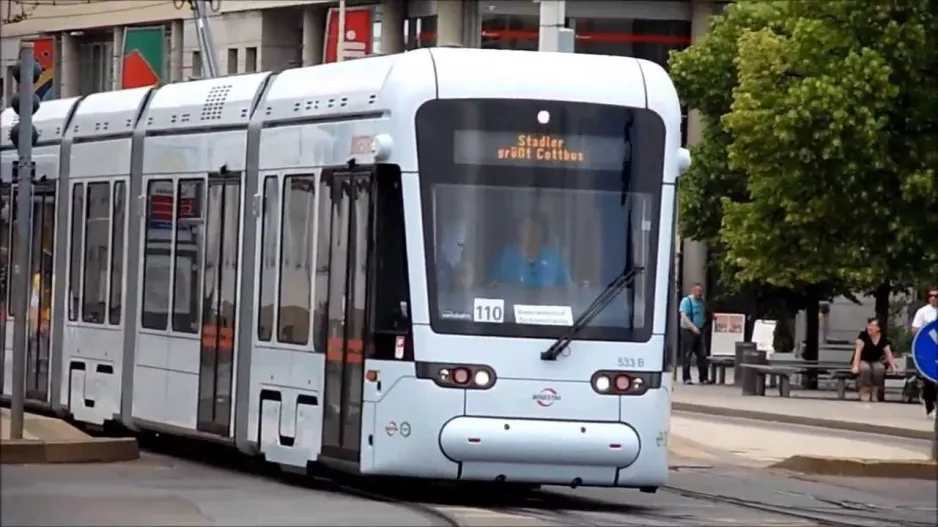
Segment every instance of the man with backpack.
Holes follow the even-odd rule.
[[[703,333],[706,319],[705,314],[705,305],[703,299],[703,286],[699,283],[695,283],[692,288],[691,294],[682,299],[679,307],[681,326],[680,336],[681,340],[683,376],[683,383],[688,384],[693,384],[691,377],[691,361],[695,359],[698,371],[698,379],[701,384],[709,384],[713,383],[708,378],[708,371],[705,351],[703,344]]]

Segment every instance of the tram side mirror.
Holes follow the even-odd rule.
[[[687,172],[691,165],[691,156],[689,150],[685,148],[680,148],[678,154],[678,163],[679,177]]]

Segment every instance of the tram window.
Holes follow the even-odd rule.
[[[167,329],[170,298],[170,288],[171,248],[173,228],[173,215],[174,193],[173,182],[169,180],[153,180],[148,183],[145,235],[144,244],[143,308],[142,310],[141,323],[142,328],[163,330]]]
[[[75,184],[72,189],[71,232],[70,253],[68,317],[70,321],[76,321],[78,317],[79,307],[81,299],[81,275],[84,227],[83,223],[84,213],[84,184]]]
[[[87,185],[85,221],[83,281],[82,292],[82,321],[90,323],[101,324],[105,322],[107,307],[108,253],[110,238],[110,226],[111,206],[110,183],[91,183]]]
[[[304,345],[308,344],[310,335],[310,297],[312,286],[312,245],[314,236],[315,192],[315,177],[310,175],[303,176],[288,176],[284,181],[281,223],[280,273],[278,318],[278,341],[286,343]]]
[[[320,186],[318,212],[318,219],[316,227],[317,237],[316,264],[314,281],[315,285],[314,336],[314,346],[318,346],[320,351],[325,352],[328,332],[328,303],[330,267],[331,256],[330,252],[333,206],[331,191],[328,180],[320,179]]]
[[[122,181],[114,183],[113,200],[113,226],[111,243],[109,311],[108,320],[111,325],[117,325],[121,324],[122,306],[124,251],[124,239],[126,207],[126,184]]]
[[[378,331],[398,332],[407,330],[409,318],[409,288],[408,284],[403,202],[401,189],[400,172],[395,169],[391,174],[392,167],[381,167],[389,173],[381,173],[377,179],[377,209],[374,222],[375,256],[375,283],[382,285],[375,290],[374,329]]]
[[[175,262],[173,267],[174,277],[173,312],[172,331],[177,332],[198,334],[200,330],[200,311],[202,268],[202,258],[204,231],[204,180],[189,180],[179,181],[176,198],[175,233]]]
[[[257,334],[260,341],[270,342],[273,334],[277,267],[277,255],[276,246],[278,238],[276,225],[279,220],[279,205],[278,180],[277,176],[268,176],[265,180],[260,252],[261,270],[258,300],[258,311]]]

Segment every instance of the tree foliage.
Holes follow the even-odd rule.
[[[844,290],[882,290],[883,284],[904,287],[938,272],[938,2],[927,0],[886,0],[758,2],[740,1],[714,20],[711,32],[700,43],[672,56],[672,73],[682,98],[691,106],[700,109],[707,127],[702,142],[693,149],[694,163],[681,185],[682,234],[719,243],[725,248],[722,265],[741,283],[763,284],[825,296]]]

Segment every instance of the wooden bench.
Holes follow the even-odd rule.
[[[800,373],[804,373],[802,369],[792,367],[767,365],[749,364],[742,364],[742,368],[753,370],[756,376],[756,394],[764,397],[766,389],[766,377],[771,377],[773,385],[776,381],[780,397],[790,397],[791,385],[791,376]]]
[[[735,357],[729,356],[712,356],[707,358],[708,364],[709,362],[710,374],[709,379],[720,385],[726,385],[726,374],[727,368],[735,366]]]

